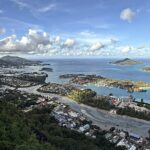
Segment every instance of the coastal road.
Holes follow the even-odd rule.
[[[110,114],[108,111],[106,111],[95,108],[82,104],[80,104],[66,97],[63,97],[55,94],[47,93],[42,93],[37,91],[37,89],[42,85],[40,85],[36,86],[27,88],[20,88],[17,90],[23,91],[29,93],[40,94],[38,95],[49,97],[57,97],[59,102],[69,105],[72,109],[80,113],[81,113],[95,124],[103,129],[108,129],[113,126],[119,129],[123,129],[129,132],[131,132],[139,135],[144,137],[148,136],[148,131],[150,128],[150,121],[146,121],[130,117]]]

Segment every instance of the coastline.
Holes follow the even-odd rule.
[[[38,86],[27,88],[19,88],[18,90],[22,91],[36,94],[47,97],[57,97],[59,102],[69,105],[70,107],[71,108],[76,111],[83,114],[95,124],[104,129],[108,129],[113,126],[120,129],[124,129],[124,130],[138,134],[144,137],[145,137],[148,135],[147,131],[149,130],[150,122],[150,121],[148,121],[131,117],[127,116],[118,115],[110,114],[109,111],[107,111],[96,108],[82,104],[80,104],[73,100],[67,97],[49,93],[44,93],[38,92],[36,89],[41,86],[40,85]]]

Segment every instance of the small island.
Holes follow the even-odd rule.
[[[127,58],[124,59],[112,62],[110,62],[111,64],[122,65],[132,65],[143,64],[143,62],[134,60]]]
[[[150,67],[144,67],[143,70],[145,72],[150,72]]]
[[[47,68],[45,67],[40,70],[40,71],[53,72],[53,69],[51,68]]]

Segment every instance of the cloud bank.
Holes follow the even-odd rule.
[[[101,56],[112,57],[128,55],[133,54],[141,55],[141,56],[146,54],[149,48],[149,46],[144,46],[134,47],[129,45],[127,46],[120,46],[117,39],[111,37],[109,38],[102,38],[95,35],[97,34],[91,33],[77,34],[78,38],[66,38],[58,36],[50,36],[50,34],[46,32],[37,30],[35,29],[29,29],[27,33],[19,38],[14,34],[10,36],[4,38],[0,40],[0,53],[3,54],[23,54],[30,55],[34,54],[34,55],[55,56]],[[1,28],[1,33],[5,32]]]

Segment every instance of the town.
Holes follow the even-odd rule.
[[[57,103],[57,98],[53,97],[51,99],[47,100],[46,98],[42,97],[37,100],[36,105],[33,105],[29,106],[22,111],[27,112],[32,110],[32,109],[36,107],[40,107],[46,105],[53,105],[55,106],[50,115],[54,117],[58,122],[58,123],[61,127],[65,127],[75,131],[80,132],[86,135],[86,136],[90,136],[92,138],[96,138],[96,135],[100,132],[102,132],[102,128],[101,130],[98,126],[92,124],[92,122],[86,118],[81,114],[80,114],[69,108],[70,107],[66,105],[61,103]],[[138,148],[142,148],[144,144],[147,144],[148,142],[147,140],[140,136],[133,133],[129,133],[123,130],[117,129],[113,127],[108,131],[106,131],[105,137],[111,142],[115,144],[117,145],[115,146],[124,146],[129,150],[135,150]],[[146,146],[145,149],[146,150]]]
[[[55,118],[55,119],[58,123],[58,125],[64,128],[67,128],[86,135],[87,136],[91,138],[96,139],[97,135],[101,133],[103,133],[106,139],[117,146],[123,146],[127,148],[125,149],[132,150],[141,149],[146,150],[149,148],[145,146],[149,143],[148,137],[142,137],[136,134],[112,127],[108,130],[104,130],[91,122],[93,121],[90,120],[81,113],[76,112],[67,105],[60,102],[59,102],[57,97],[46,97],[38,95],[31,94],[17,90],[13,90],[7,89],[5,91],[1,91],[1,95],[0,100],[3,100],[7,98],[5,96],[9,97],[10,101],[14,101],[17,97],[21,101],[15,103],[19,104],[18,105],[18,108],[22,110],[25,113],[31,112],[35,109],[40,109],[47,106],[51,106],[50,108],[52,109],[50,114],[49,115]],[[112,97],[112,101],[114,101],[114,97]],[[22,102],[21,99],[25,99]],[[13,97],[14,94],[16,97]]]

